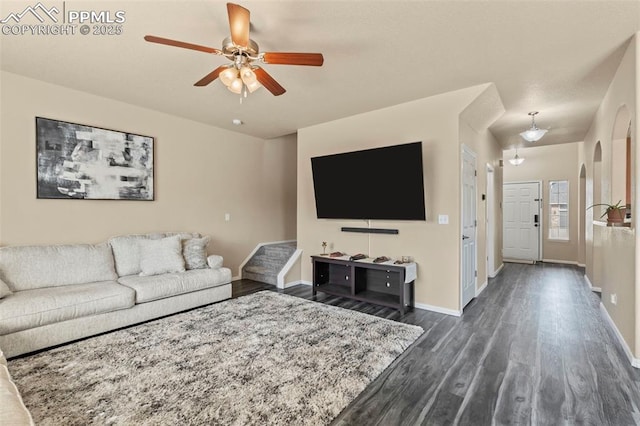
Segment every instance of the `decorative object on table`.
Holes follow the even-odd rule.
[[[323,251],[321,255],[324,256],[328,255],[326,253],[327,242],[323,241],[322,244]]]
[[[337,251],[329,254],[329,257],[335,258],[336,257],[341,257],[346,255],[347,254],[339,251]]]
[[[44,118],[36,117],[37,189],[37,198],[44,199],[142,200],[149,201],[154,200],[154,138],[140,135]]]
[[[187,418],[191,424],[235,424],[276,425],[288,424],[327,425],[373,380],[424,332],[422,328],[270,291],[265,291],[84,340],[30,356],[9,361],[9,369],[33,415],[36,424],[184,424]]]
[[[360,260],[368,258],[367,257],[365,254],[359,253],[351,256],[350,256],[349,260],[352,261]]]
[[[404,263],[411,263],[412,261],[411,257],[409,256],[402,256],[401,258],[401,262]]]
[[[602,203],[594,204],[586,208],[588,209],[598,206],[606,206],[606,211],[599,217],[602,218],[607,217],[607,223],[613,225],[619,225],[623,224],[626,216],[626,205],[621,205],[621,199],[616,204],[612,204]]]
[[[380,257],[376,257],[373,261],[375,263],[380,263],[387,262],[391,260],[389,257],[385,256],[378,256]]]

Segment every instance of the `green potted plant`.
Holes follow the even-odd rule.
[[[600,203],[591,205],[586,209],[592,208],[598,206],[606,206],[605,212],[601,215],[601,219],[607,216],[607,224],[623,224],[626,214],[626,205],[621,205],[621,199],[615,204]]]

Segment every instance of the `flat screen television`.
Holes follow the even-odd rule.
[[[405,220],[425,220],[425,206],[422,149],[422,142],[411,143],[337,154],[311,158],[317,217],[327,219]]]

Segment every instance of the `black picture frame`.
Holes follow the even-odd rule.
[[[155,141],[153,137],[41,117],[36,117],[36,147],[37,199],[131,200],[138,201],[151,201],[155,200],[154,185],[154,157]]]

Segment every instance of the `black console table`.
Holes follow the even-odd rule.
[[[320,256],[311,256],[313,265],[313,281],[312,294],[316,295],[318,291],[333,295],[381,305],[397,309],[403,314],[414,305],[414,280],[405,284],[406,270],[405,265],[401,265],[383,263],[379,264],[373,263],[369,260],[356,261]]]

